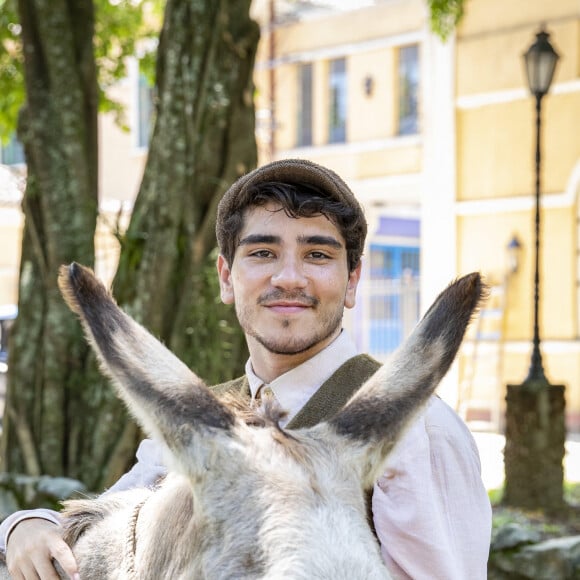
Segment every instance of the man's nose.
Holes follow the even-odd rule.
[[[272,284],[277,287],[288,288],[304,288],[307,284],[307,278],[306,278],[302,261],[294,257],[285,257],[280,259],[276,269],[272,276]]]

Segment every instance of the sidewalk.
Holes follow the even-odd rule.
[[[505,443],[505,439],[503,435],[491,433],[477,432],[473,432],[474,437],[478,446],[479,450],[482,468],[482,476],[486,489],[490,490],[500,488],[503,484],[504,476],[503,450]],[[564,477],[566,482],[580,482],[580,440],[576,437],[570,437],[566,443],[566,452],[564,460]]]

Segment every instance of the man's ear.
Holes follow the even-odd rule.
[[[220,295],[221,299],[224,304],[234,304],[234,292],[232,282],[231,270],[224,256],[219,253],[217,260],[217,269],[220,288]]]
[[[356,291],[360,280],[362,264],[360,261],[359,265],[352,271],[349,274],[345,296],[344,304],[346,308],[354,308],[356,301]]]

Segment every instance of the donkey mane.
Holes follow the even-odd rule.
[[[75,263],[60,268],[59,286],[70,308],[77,314],[104,370],[143,429],[166,449],[169,473],[159,487],[107,494],[94,500],[68,501],[62,514],[66,540],[73,548],[83,579],[128,578],[293,579],[384,580],[390,578],[367,520],[364,490],[370,489],[382,471],[387,455],[431,396],[454,359],[468,325],[487,289],[476,272],[457,280],[441,293],[404,345],[356,393],[337,415],[312,427],[288,431],[279,425],[285,414],[276,404],[267,401],[258,409],[249,409],[247,401],[234,396],[218,399],[190,369],[118,307],[110,294],[89,270]]]

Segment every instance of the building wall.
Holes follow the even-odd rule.
[[[347,312],[345,323],[363,349],[373,344],[372,329],[384,323],[386,314],[399,299],[394,294],[415,292],[407,303],[413,304],[417,315],[418,281],[399,280],[394,282],[371,279],[368,263],[374,255],[397,255],[397,248],[418,248],[419,239],[398,236],[380,231],[385,218],[414,221],[419,229],[424,170],[423,93],[419,95],[419,127],[416,133],[399,135],[399,58],[401,46],[418,45],[419,67],[424,68],[424,46],[426,35],[426,8],[423,0],[404,0],[395,2],[383,2],[344,13],[339,10],[327,10],[312,14],[303,8],[290,15],[281,12],[286,2],[275,2],[276,20],[272,23],[271,2],[262,2],[255,14],[262,26],[262,35],[255,72],[260,163],[287,157],[307,158],[335,170],[351,187],[364,206],[369,224],[369,235],[357,308]],[[331,98],[329,78],[332,59],[345,59],[347,105],[345,142],[330,142],[329,123]],[[312,65],[312,144],[300,147],[298,122],[300,117],[301,95],[300,68],[306,64]],[[382,284],[388,285],[390,294],[382,303],[377,289]],[[369,312],[378,312],[379,320],[371,321]],[[381,357],[384,353],[376,351],[375,355]]]
[[[545,24],[552,43],[561,57],[550,92],[542,101],[542,123],[540,291],[540,332],[545,371],[551,383],[566,384],[569,428],[580,429],[580,352],[578,320],[577,196],[579,192],[580,139],[580,17],[578,2],[571,0],[534,0],[502,2],[498,0],[468,0],[465,18],[456,33],[456,45],[457,233],[457,261],[459,274],[478,268],[495,284],[508,283],[501,350],[503,355],[498,395],[503,400],[506,383],[520,384],[527,375],[530,359],[532,329],[535,226],[535,99],[529,94],[522,56],[532,43],[541,24]],[[507,277],[506,245],[515,234],[521,242],[520,269]]]

